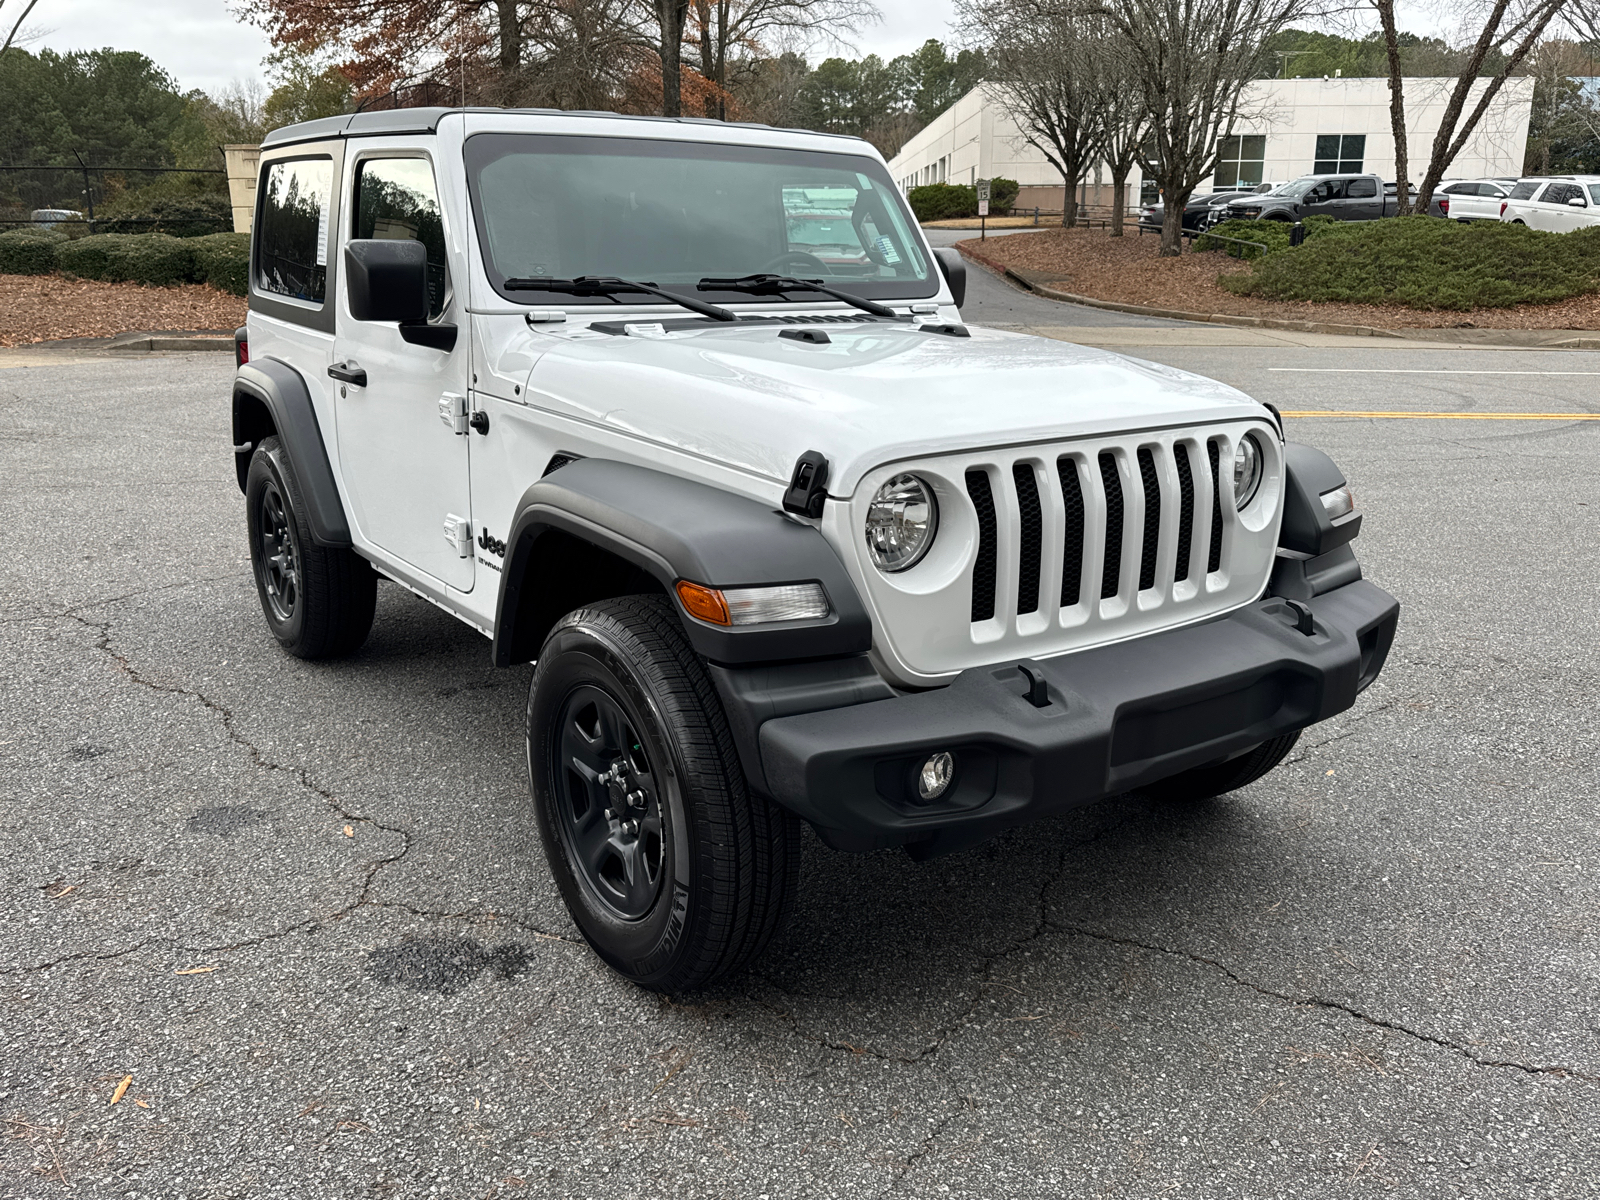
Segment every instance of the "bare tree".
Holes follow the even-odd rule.
[[[1097,10],[1116,25],[1130,72],[1152,120],[1150,133],[1139,163],[1160,185],[1165,205],[1160,254],[1169,257],[1181,254],[1181,214],[1197,185],[1215,170],[1220,140],[1230,135],[1243,113],[1241,97],[1247,84],[1262,73],[1264,42],[1307,11],[1307,0],[1099,0]]]
[[[1415,211],[1427,212],[1434,190],[1483,120],[1508,78],[1518,70],[1559,15],[1575,22],[1599,10],[1594,0],[1468,0],[1458,8],[1463,20],[1478,26],[1478,33],[1459,68],[1430,150],[1427,169],[1417,192]],[[1397,212],[1413,211],[1408,202],[1408,159],[1400,62],[1394,25],[1393,0],[1370,0],[1378,10],[1388,52],[1391,117],[1396,149]],[[1498,69],[1489,77],[1479,74],[1492,51],[1500,55]],[[1470,94],[1480,82],[1484,83],[1475,106],[1465,113]]]
[[[1105,18],[1056,0],[956,0],[957,25],[966,39],[983,44],[998,95],[1022,134],[1062,176],[1064,189],[1062,225],[1073,226],[1078,216],[1077,188],[1099,157],[1106,126],[1102,115],[1116,103],[1104,65],[1111,29]]]
[[[786,45],[808,41],[823,33],[835,43],[858,31],[862,25],[881,19],[873,0],[693,0],[692,27],[689,36],[699,49],[700,73],[713,87],[708,93],[705,116],[726,119],[730,85],[729,66],[766,43]]]
[[[18,4],[11,6],[20,10],[20,15],[17,16],[5,38],[4,42],[0,44],[0,54],[12,45],[24,23],[39,0],[19,0]],[[1,20],[11,16],[8,8]],[[4,0],[0,0],[0,7],[4,7]]]
[[[1136,92],[1129,91],[1104,109],[1102,116],[1103,127],[1101,137],[1102,155],[1112,177],[1113,197],[1110,233],[1112,237],[1124,236],[1128,180],[1150,134],[1150,118],[1142,100]]]

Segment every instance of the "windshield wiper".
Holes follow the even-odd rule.
[[[613,277],[584,276],[572,279],[540,277],[511,278],[504,281],[503,288],[509,291],[541,291],[565,293],[580,297],[603,296],[614,298],[619,294],[633,292],[656,295],[688,309],[718,321],[733,322],[738,317],[731,311],[695,298],[678,295],[649,283],[634,282]]]
[[[771,274],[754,274],[736,278],[702,278],[697,285],[700,290],[723,290],[743,292],[750,294],[782,296],[787,291],[811,291],[825,294],[871,314],[897,320],[906,319],[889,307],[823,285],[819,282]]]

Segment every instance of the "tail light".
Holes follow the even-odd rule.
[[[236,368],[241,367],[249,363],[250,359],[248,347],[248,340],[247,327],[242,326],[235,330],[234,336],[236,356]]]
[[[1503,217],[1508,207],[1508,201],[1502,200],[1499,211],[1501,216]]]
[[[1440,210],[1442,215],[1448,216],[1450,204],[1448,197],[1441,197],[1439,201]]]

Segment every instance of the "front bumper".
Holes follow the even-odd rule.
[[[1208,622],[1046,660],[1027,660],[966,670],[945,688],[766,720],[759,725],[758,752],[768,795],[805,819],[834,847],[859,851],[903,844],[919,857],[961,848],[1015,826],[1235,755],[1275,736],[1313,724],[1348,709],[1382,669],[1397,626],[1399,604],[1390,594],[1359,579],[1310,599],[1312,633],[1299,632],[1296,612],[1282,598],[1267,598]],[[914,773],[927,756],[940,750],[955,754],[958,774],[946,794],[930,804],[918,801]],[[1050,704],[1035,708],[1019,664],[1044,677]]]

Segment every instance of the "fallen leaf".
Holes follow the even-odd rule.
[[[136,1098],[134,1102],[139,1107],[145,1109],[151,1108],[151,1105],[145,1100]]]
[[[353,827],[348,824],[344,826],[344,833],[346,837],[353,837]]]
[[[201,966],[174,970],[175,975],[183,976],[214,972],[220,968],[212,964],[211,966]]]
[[[130,1074],[123,1078],[116,1088],[110,1100],[110,1105],[115,1105],[122,1099],[132,1082],[133,1076]]]
[[[1334,769],[1328,769],[1325,773],[1326,776],[1332,776],[1336,773]]]

